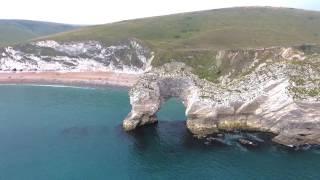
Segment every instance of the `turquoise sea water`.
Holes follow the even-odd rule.
[[[123,132],[121,128],[121,122],[130,110],[129,100],[126,90],[110,88],[104,89],[87,89],[22,86],[0,86],[0,180],[74,180],[137,179],[141,180],[148,179],[278,179],[320,179],[320,152],[316,150],[301,152],[290,151],[274,146],[267,146],[256,149],[247,149],[238,145],[211,145],[195,139],[189,134],[185,127],[184,108],[180,102],[172,100],[165,104],[159,115],[160,122],[155,126],[149,126],[130,133]]]

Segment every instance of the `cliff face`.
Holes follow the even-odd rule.
[[[153,58],[153,53],[150,49],[143,45],[135,39],[129,39],[110,46],[106,46],[96,41],[72,42],[57,42],[52,40],[32,42],[27,44],[14,46],[15,47],[8,47],[0,49],[0,71],[68,71],[66,72],[75,71],[110,71],[112,72],[141,74],[151,68],[151,62]]]
[[[155,54],[137,39],[129,39],[107,46],[96,41],[73,42],[39,41],[17,46],[0,49],[0,72],[23,71],[41,71],[86,72],[95,71],[138,74],[144,74],[130,91],[130,99],[132,110],[123,123],[124,129],[131,130],[139,126],[157,121],[156,113],[164,102],[172,97],[180,98],[186,108],[187,124],[188,129],[195,135],[204,136],[221,131],[246,130],[269,132],[276,134],[274,141],[286,145],[320,144],[320,46],[311,45],[285,48],[277,47],[260,49],[238,50],[227,50],[214,52],[215,56],[211,65],[205,68],[212,71],[215,76],[215,81],[211,82],[197,76],[200,70],[186,65],[178,60],[159,67],[152,68],[151,64]]]
[[[157,122],[156,113],[164,102],[171,97],[180,98],[186,108],[187,127],[193,134],[203,136],[221,131],[246,130],[269,132],[276,134],[273,141],[289,146],[297,146],[305,144],[320,144],[320,56],[318,52],[319,47],[314,46],[306,47],[276,48],[241,51],[218,51],[218,59],[237,64],[237,60],[241,54],[252,59],[245,61],[250,63],[240,71],[232,68],[237,66],[231,66],[229,73],[222,75],[216,84],[199,78],[193,74],[191,68],[182,63],[170,63],[146,73],[130,91],[130,99],[132,110],[123,123],[124,130],[132,130],[141,125]]]

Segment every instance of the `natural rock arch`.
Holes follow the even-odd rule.
[[[285,66],[274,64],[259,69],[259,71],[227,86],[211,83],[201,79],[191,73],[190,69],[182,63],[170,63],[145,74],[130,91],[130,102],[132,106],[132,110],[123,122],[123,126],[125,130],[132,130],[139,126],[157,122],[156,114],[166,100],[172,97],[180,98],[186,108],[187,124],[187,128],[194,134],[202,136],[214,133],[220,130],[250,130],[267,132],[271,132],[277,135],[273,140],[279,143],[287,145],[312,144],[320,144],[320,102],[312,100],[306,102],[296,101],[288,90],[290,86],[290,80],[284,68]],[[269,76],[264,76],[264,80],[259,77],[266,72],[274,72]]]
[[[157,122],[156,114],[164,103],[169,99],[173,97],[181,100],[186,109],[187,123],[186,122],[187,127],[193,134],[202,135],[212,134],[219,131],[219,121],[225,114],[227,122],[225,126],[220,122],[220,127],[229,129],[246,127],[246,122],[247,117],[237,115],[238,119],[235,119],[234,108],[229,106],[216,106],[209,101],[201,97],[206,95],[203,92],[201,81],[198,77],[190,73],[191,69],[182,63],[171,63],[165,65],[162,67],[145,74],[130,91],[130,102],[132,106],[132,110],[123,122],[123,126],[125,130],[132,130],[139,126],[150,124]],[[233,103],[232,106],[237,106],[237,103]],[[228,119],[228,116],[232,116],[233,117]]]
[[[130,101],[132,106],[132,110],[124,121],[123,125],[126,130],[130,130],[134,129],[138,126],[141,126],[146,124],[155,123],[157,120],[156,114],[164,103],[171,98],[176,98],[180,100],[187,109],[190,100],[189,96],[194,89],[194,85],[190,79],[184,77],[178,78],[165,78],[152,82],[148,81],[153,77],[150,76],[144,79],[141,79],[134,89],[131,90],[130,95]],[[139,91],[135,91],[135,89],[139,89]]]

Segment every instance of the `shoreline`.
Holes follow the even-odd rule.
[[[63,85],[68,86],[89,87],[116,87],[129,88],[133,86],[137,81],[140,75],[136,74],[116,73],[112,72],[0,72],[0,84],[6,85],[17,85],[21,84],[28,85]]]

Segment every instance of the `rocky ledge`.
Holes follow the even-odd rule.
[[[204,136],[222,131],[230,131],[239,130],[269,132],[275,134],[273,141],[290,147],[294,147],[309,144],[320,144],[320,55],[314,50],[320,47],[312,47],[304,48],[294,47],[290,48],[276,48],[256,50],[256,54],[251,61],[251,65],[236,74],[231,69],[229,74],[222,75],[215,83],[204,80],[193,74],[192,68],[177,62],[169,63],[145,73],[142,77],[129,92],[132,110],[123,122],[124,130],[131,130],[143,125],[157,122],[156,113],[164,102],[173,97],[179,98],[183,103],[186,109],[187,127],[192,133],[198,136]],[[234,58],[235,51],[220,51],[219,56]]]

